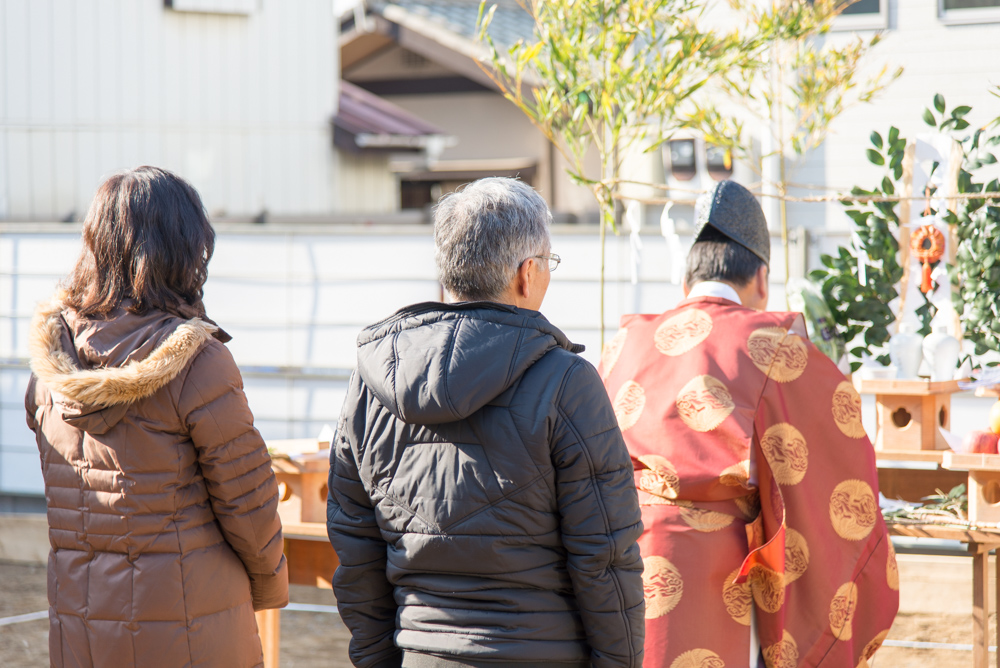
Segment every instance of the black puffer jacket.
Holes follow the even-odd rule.
[[[352,379],[332,450],[328,523],[329,537],[341,560],[333,582],[342,617],[352,631],[351,658],[357,667],[399,666],[405,651],[407,663],[431,655],[480,666],[502,662],[637,667],[642,665],[644,622],[641,558],[636,542],[642,528],[630,459],[599,376],[561,332],[536,312],[490,303],[416,304],[364,330],[359,337],[358,371]]]

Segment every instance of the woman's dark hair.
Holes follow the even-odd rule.
[[[748,285],[764,262],[757,255],[710,226],[706,226],[688,255],[685,279],[685,283],[689,288],[700,282],[707,281],[723,281],[740,287]]]
[[[83,251],[67,281],[67,304],[83,316],[106,315],[128,298],[127,310],[140,315],[153,308],[186,317],[205,312],[201,303],[208,264],[214,250],[215,235],[198,194],[187,182],[170,172],[156,167],[143,166],[111,176],[98,188],[83,226]]]

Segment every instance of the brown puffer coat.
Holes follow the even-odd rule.
[[[157,310],[138,317],[120,308],[105,319],[80,318],[57,299],[40,307],[32,326],[31,363],[33,374],[26,397],[28,424],[35,431],[45,483],[51,548],[48,570],[51,666],[62,667],[241,667],[262,665],[263,659],[253,611],[287,605],[287,576],[277,504],[277,489],[269,458],[243,394],[241,376],[227,348],[212,335],[218,328],[197,318],[187,321]]]

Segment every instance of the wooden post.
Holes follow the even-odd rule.
[[[973,555],[973,668],[989,668],[989,618],[990,614],[989,603],[989,545],[970,543],[968,548]]]
[[[280,609],[269,609],[255,612],[256,620],[261,641],[265,668],[279,668],[280,630]]]
[[[910,225],[912,203],[908,198],[912,196],[913,186],[913,171],[915,156],[915,146],[914,142],[908,142],[904,153],[901,198],[898,217],[899,221],[899,261],[903,271],[899,292],[900,301],[897,313],[896,326],[896,332],[904,314],[909,283],[910,265]]]
[[[995,585],[996,589],[995,593],[996,595],[995,600],[998,610],[1000,610],[1000,548],[997,548],[995,555],[995,572],[996,580]],[[998,644],[1000,644],[1000,619],[995,622],[995,627],[997,631]],[[997,668],[1000,668],[1000,648],[997,649],[996,656],[996,662]],[[987,635],[987,646],[989,643],[989,635]]]

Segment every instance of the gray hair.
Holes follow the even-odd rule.
[[[435,256],[439,278],[446,290],[457,299],[472,301],[496,301],[501,298],[524,259],[549,251],[549,226],[551,215],[543,198],[527,184],[512,178],[489,177],[471,183],[460,189],[441,198],[434,211]]]

